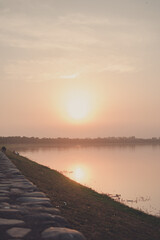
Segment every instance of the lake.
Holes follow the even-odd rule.
[[[108,194],[115,199],[132,207],[143,211],[150,214],[160,216],[160,189],[159,185],[160,181],[160,146],[116,146],[94,147],[79,147],[81,146],[73,147],[33,147],[17,148],[16,151],[19,151],[21,155],[25,156],[36,162],[44,165],[59,171],[68,177],[101,193]]]

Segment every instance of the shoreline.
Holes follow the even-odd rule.
[[[132,185],[135,195],[131,194],[129,196],[128,192],[132,194],[132,190],[128,187],[125,192],[123,189],[123,184],[118,184],[117,191],[112,191],[114,188],[114,184],[109,183],[107,184],[108,179],[106,179],[107,174],[105,174],[100,186],[100,184],[93,184],[93,181],[80,181],[83,185],[93,189],[99,193],[106,194],[115,200],[128,206],[132,208],[137,209],[153,216],[160,217],[159,206],[155,200],[154,196],[148,193],[152,193],[152,189],[147,187],[146,182],[143,182],[144,189],[148,189],[147,191],[148,195],[145,194],[145,191],[141,193],[138,188],[139,183],[137,180],[137,184],[136,188]],[[45,166],[49,166],[52,169],[57,169],[59,172],[73,180],[78,180],[75,176],[74,169],[69,169],[73,171],[68,171],[63,169],[63,164],[58,165],[59,158],[55,160],[53,165],[52,161],[47,162],[45,158],[46,153],[43,156],[43,151],[57,151],[65,151],[73,149],[79,152],[82,151],[94,151],[91,149],[97,150],[95,149],[106,151],[110,150],[114,151],[118,149],[118,151],[137,151],[141,150],[146,151],[145,149],[148,149],[156,151],[156,148],[159,152],[159,146],[136,146],[134,149],[133,146],[103,146],[99,147],[91,146],[76,146],[78,147],[70,146],[62,147],[44,146],[30,145],[30,146],[22,144],[24,145],[13,145],[16,147],[10,146],[6,146],[9,148],[14,150],[15,149],[22,155],[27,157]],[[38,159],[35,153],[36,152],[38,153],[39,150],[42,154],[40,153]],[[65,166],[65,160],[66,154],[63,158]],[[94,175],[97,177],[96,181],[98,181],[98,175]],[[104,188],[105,184],[109,186]],[[70,154],[69,157],[73,157]],[[51,154],[50,158],[50,160],[52,156]],[[32,157],[32,153],[34,153],[33,155]],[[85,176],[87,172],[86,170]],[[29,155],[28,153],[29,150]],[[67,158],[68,160],[68,155]],[[121,177],[121,172],[120,175]],[[93,180],[93,175],[92,178]]]

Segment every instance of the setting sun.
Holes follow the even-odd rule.
[[[89,109],[88,102],[83,97],[79,96],[72,96],[67,105],[67,111],[70,116],[71,118],[72,116],[72,118],[77,120],[82,119],[86,117],[89,111]]]
[[[73,120],[87,120],[88,116],[89,117],[91,110],[91,103],[89,93],[88,93],[78,90],[79,91],[74,91],[69,93],[66,100],[66,111],[69,118]]]

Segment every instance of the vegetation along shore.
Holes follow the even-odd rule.
[[[143,139],[145,138],[136,138],[135,136],[127,137],[107,137],[101,138],[103,137],[93,138],[48,138],[28,137],[13,136],[11,137],[2,137],[1,135],[0,140],[0,145],[4,145],[17,144],[17,145],[22,144],[28,145],[33,144],[31,145],[56,146],[78,146],[76,145],[85,146],[96,146],[119,145],[160,145],[160,137],[156,138],[156,137],[149,138]]]
[[[69,222],[73,228],[82,232],[88,240],[154,240],[160,240],[160,218],[149,215],[137,210],[128,207],[120,203],[115,201],[105,194],[100,194],[91,189],[84,186],[68,178],[56,171],[36,163],[24,157],[15,154],[7,150],[7,155],[22,173],[50,198],[53,206],[59,208],[62,214]]]

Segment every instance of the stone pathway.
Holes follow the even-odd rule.
[[[18,240],[60,240],[85,240],[85,237],[79,232],[69,228],[68,221],[60,215],[60,211],[52,206],[49,199],[44,193],[39,191],[35,185],[24,177],[21,173],[9,159],[0,151],[0,240],[12,240],[10,239]]]

